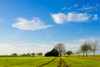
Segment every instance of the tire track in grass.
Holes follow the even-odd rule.
[[[54,61],[56,58],[55,58],[51,60],[50,61],[38,66],[36,67],[41,67],[50,63]]]
[[[62,65],[61,57],[59,63],[58,67],[61,67]]]
[[[65,61],[61,58],[60,57],[60,61],[58,67],[68,67],[68,66]]]

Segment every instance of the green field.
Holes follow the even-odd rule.
[[[100,60],[90,59],[85,59],[70,57],[0,57],[0,67],[59,67],[57,66],[61,67],[65,67],[66,64],[68,67],[100,67]],[[62,58],[62,62],[61,60]]]
[[[69,57],[67,58],[63,57],[63,58],[69,67],[100,67],[100,61],[88,59],[81,59]]]

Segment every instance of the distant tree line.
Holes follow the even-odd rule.
[[[26,53],[18,55],[17,53],[12,53],[12,56],[40,56],[44,55],[40,52],[38,53]]]

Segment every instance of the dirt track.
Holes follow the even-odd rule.
[[[50,61],[41,65],[40,65],[36,67],[41,67],[50,63],[54,61],[56,58],[55,58]]]
[[[65,61],[61,58],[60,57],[60,61],[58,67],[68,67],[68,66]]]
[[[68,66],[65,61],[61,58],[60,59],[59,63],[57,67],[68,67]],[[38,67],[43,67],[43,66],[48,64],[54,61],[56,58],[55,58],[50,61],[41,65],[37,66]]]

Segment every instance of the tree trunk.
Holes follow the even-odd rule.
[[[93,56],[95,56],[95,50],[93,53]]]

